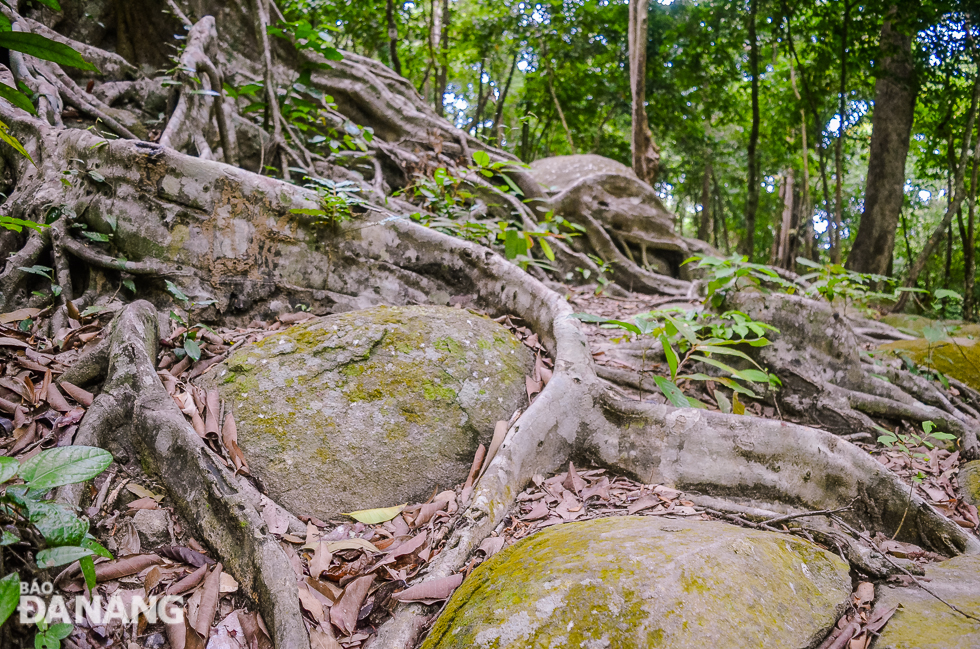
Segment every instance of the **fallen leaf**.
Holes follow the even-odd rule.
[[[509,427],[507,421],[500,420],[496,422],[493,436],[479,477],[483,475],[494,458],[500,446],[503,442],[506,436]]]
[[[52,383],[47,386],[46,400],[48,404],[57,411],[64,413],[71,411],[72,408],[65,399],[57,385],[58,384]]]
[[[205,579],[201,589],[201,601],[197,616],[192,627],[203,637],[208,637],[217,608],[219,596],[220,582],[222,571],[222,563],[217,563]]]
[[[342,647],[338,641],[332,636],[317,628],[312,628],[310,632],[310,643],[311,649],[342,649]]]
[[[360,538],[355,538],[341,541],[327,542],[326,549],[333,553],[340,552],[346,550],[363,550],[376,553],[381,551],[370,542]]]
[[[197,567],[204,565],[213,565],[215,561],[201,553],[181,546],[163,546],[156,551],[161,555],[175,561],[185,563],[192,566]]]
[[[499,552],[504,546],[506,539],[502,537],[488,537],[484,539],[478,549],[484,551],[487,559]]]
[[[133,501],[128,504],[128,508],[132,511],[144,509],[150,510],[159,509],[157,501],[153,498],[146,497]]]
[[[155,565],[162,563],[161,557],[154,553],[124,557],[115,561],[97,564],[95,567],[96,576],[98,582],[108,581],[131,575],[136,574],[149,567]]]
[[[586,481],[580,477],[576,471],[572,462],[569,462],[569,468],[567,476],[563,483],[564,488],[575,493],[580,495],[587,485]]]
[[[300,583],[298,586],[298,592],[300,603],[303,609],[307,611],[318,624],[324,622],[324,613],[323,606],[317,598],[309,590],[305,583]]]
[[[0,314],[0,324],[7,324],[33,318],[41,312],[41,309],[35,308],[23,308],[8,313]]]
[[[80,388],[69,382],[64,381],[60,383],[60,388],[63,390],[77,402],[87,408],[91,406],[95,397],[92,393]]]
[[[248,472],[247,463],[237,441],[237,428],[233,414],[229,412],[226,416],[222,426],[221,435],[222,443],[227,451],[235,467],[236,471]]]
[[[449,598],[458,586],[462,583],[464,575],[460,573],[454,575],[425,581],[393,595],[392,599],[402,602],[415,602],[432,603]]]
[[[412,554],[419,550],[425,544],[428,534],[424,531],[406,542],[401,543],[388,553],[388,557],[393,559]]]
[[[268,526],[270,534],[283,535],[288,529],[288,518],[272,500],[265,496],[261,496],[260,503],[262,507],[262,517]]]
[[[316,547],[314,554],[309,563],[309,569],[311,576],[315,579],[319,579],[322,573],[328,570],[332,561],[333,554],[324,547],[328,544],[324,542],[319,542]]]
[[[358,616],[362,604],[369,591],[374,579],[374,575],[367,575],[356,579],[347,585],[342,596],[330,610],[330,622],[346,635],[352,634],[355,629]]]
[[[173,584],[167,588],[166,593],[174,596],[183,594],[192,590],[202,583],[207,573],[208,565],[204,564],[188,575]]]
[[[163,496],[154,493],[148,489],[134,482],[130,482],[126,487],[127,490],[141,498],[147,498],[152,499],[158,502],[163,499]]]
[[[383,508],[360,510],[343,514],[365,524],[372,525],[383,523],[391,520],[400,513],[407,505],[407,503],[401,505]]]
[[[239,585],[237,581],[228,573],[222,572],[220,576],[219,589],[220,595],[237,592]]]

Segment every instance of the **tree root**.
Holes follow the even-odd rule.
[[[197,532],[218,554],[249,596],[256,601],[277,647],[309,648],[309,641],[300,611],[292,569],[284,553],[234,476],[201,440],[178,410],[154,370],[158,338],[156,309],[146,302],[135,302],[126,307],[113,323],[109,339],[107,380],[85,418],[78,432],[79,444],[94,441],[117,452],[131,447],[144,466],[149,465],[168,489],[183,516],[196,527]]]
[[[214,17],[206,16],[192,26],[187,38],[187,44],[180,58],[179,77],[186,86],[159,140],[160,145],[182,150],[191,144],[195,146],[200,157],[211,157],[206,154],[209,149],[205,133],[210,126],[212,107],[216,119],[225,163],[238,166],[237,144],[234,129],[229,127],[222,78],[208,53],[217,39]],[[189,90],[194,85],[191,76],[201,74],[208,81],[200,91]]]

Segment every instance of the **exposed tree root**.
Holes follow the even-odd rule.
[[[472,296],[483,311],[518,315],[537,333],[554,361],[554,377],[511,428],[424,578],[442,577],[460,569],[485,537],[503,520],[519,493],[535,474],[551,473],[570,460],[589,460],[647,482],[660,482],[712,500],[716,507],[789,514],[851,506],[842,519],[862,531],[896,534],[904,540],[945,555],[980,552],[980,542],[914,494],[899,479],[863,451],[831,433],[777,421],[616,400],[597,375],[586,337],[563,297],[491,251],[390,215],[400,198],[334,228],[292,210],[320,205],[313,191],[206,159],[218,139],[227,160],[236,150],[220,103],[184,94],[182,112],[173,114],[166,142],[195,146],[196,159],[168,147],[132,140],[108,141],[93,132],[60,128],[60,101],[83,102],[90,115],[108,115],[106,102],[81,97],[68,75],[28,60],[12,63],[14,74],[34,85],[50,105],[42,121],[0,104],[0,117],[36,157],[38,168],[0,148],[16,179],[5,205],[10,216],[41,221],[41,205],[62,210],[55,228],[31,236],[0,272],[0,309],[11,310],[30,300],[30,274],[20,270],[52,255],[59,281],[73,280],[64,297],[95,301],[102,288],[136,276],[144,300],[128,305],[113,323],[110,338],[64,377],[81,384],[108,377],[80,429],[78,442],[98,441],[124,460],[144,462],[155,471],[182,512],[258,604],[279,647],[309,647],[290,565],[256,510],[254,491],[241,484],[201,442],[163,387],[155,371],[158,314],[174,306],[164,279],[175,281],[195,320],[236,324],[275,316],[301,302],[318,314],[378,305],[445,303],[453,296]],[[861,362],[852,326],[826,305],[791,297],[741,295],[733,306],[782,329],[775,345],[762,349],[761,362],[784,379],[779,404],[797,416],[845,435],[873,427],[872,417],[935,421],[961,437],[965,456],[976,448],[977,395],[961,390],[965,408],[918,380],[898,376],[891,384],[871,376],[873,367]],[[374,61],[348,54],[344,61],[312,75],[316,86],[334,96],[342,117],[376,129],[374,191],[403,185],[417,162],[466,159],[481,143],[434,115],[407,82]],[[615,279],[623,288],[686,296],[692,287],[679,264],[697,245],[659,231],[619,222],[629,184],[619,178],[588,178],[549,200],[524,169],[507,172],[535,203],[531,208],[501,199],[531,224],[552,207],[587,227],[581,250],[570,246],[560,263],[571,266],[592,250],[617,263]],[[416,604],[401,606],[381,630],[375,646],[396,649],[412,647],[430,611]],[[219,89],[220,78],[206,47],[215,41],[214,23],[202,17],[192,30],[185,63]],[[273,88],[275,80],[268,56],[301,57],[269,43],[263,20],[247,26],[260,43],[252,59],[241,64]],[[290,161],[342,173],[304,151],[285,149],[281,118],[271,113],[269,127],[285,174]],[[823,537],[872,574],[885,569],[825,529]],[[109,242],[82,242],[68,226],[68,213]],[[77,171],[70,187],[63,186],[64,170]],[[220,134],[211,140],[212,107]],[[72,274],[73,264],[98,272]],[[503,152],[491,151],[494,160],[512,160]],[[889,332],[870,326],[866,329],[883,337]],[[201,141],[183,131],[207,133]]]

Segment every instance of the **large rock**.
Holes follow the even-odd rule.
[[[980,623],[958,614],[923,590],[913,585],[909,587],[882,587],[877,605],[889,608],[902,605],[884,628],[874,649],[974,649],[980,646]],[[928,566],[926,570],[927,586],[945,601],[976,617],[980,617],[980,556],[962,556]]]
[[[261,480],[272,498],[297,515],[311,514],[324,519],[345,511],[386,506],[427,498],[435,487],[449,488],[464,480],[478,443],[490,441],[496,420],[507,419],[526,402],[525,376],[533,366],[532,353],[503,326],[466,310],[428,306],[398,308],[380,307],[319,318],[275,334],[258,343],[241,348],[209,375],[235,414],[239,442],[252,473]]]
[[[584,178],[597,174],[616,174],[636,179],[636,175],[631,168],[615,160],[594,154],[578,154],[538,159],[531,163],[531,175],[537,182],[544,186],[547,191],[556,192],[564,189]]]
[[[925,338],[891,342],[880,345],[878,349],[909,357],[917,364],[933,368],[966,384],[975,389],[980,391],[980,337],[954,336],[933,342]]]
[[[721,523],[624,516],[552,527],[519,542],[482,565],[457,589],[422,649],[478,648],[509,649],[536,647],[551,649],[743,648],[773,647],[799,649],[818,644],[843,610],[852,590],[847,564],[833,554],[794,537],[742,529]]]

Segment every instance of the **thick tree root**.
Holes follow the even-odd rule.
[[[133,302],[114,321],[109,334],[107,380],[85,418],[78,434],[79,443],[93,441],[118,453],[123,449],[132,449],[131,458],[139,457],[141,466],[149,468],[159,476],[185,519],[195,526],[197,533],[212,547],[249,596],[256,601],[277,646],[303,649],[309,642],[300,611],[293,572],[285,555],[231,472],[204,444],[179,411],[156,374],[152,359],[157,358],[157,312],[148,302]]]

